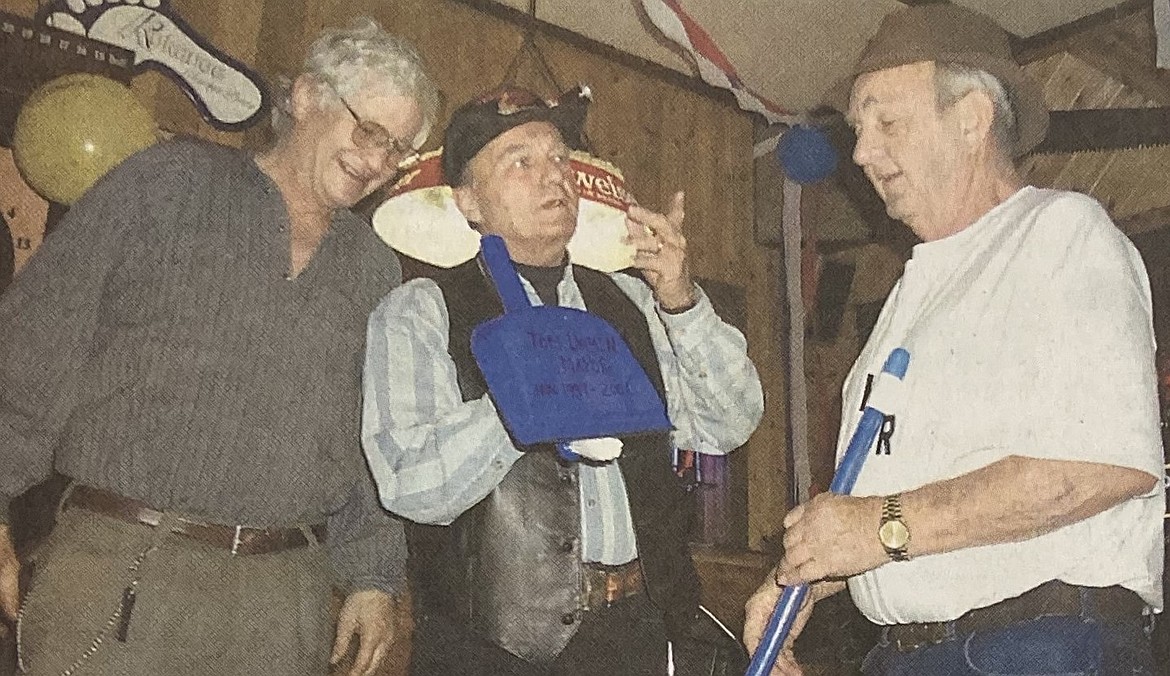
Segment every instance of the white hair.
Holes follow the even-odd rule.
[[[436,121],[440,105],[440,91],[426,71],[422,57],[409,42],[388,33],[373,19],[364,16],[354,19],[346,28],[332,28],[324,30],[311,45],[302,67],[302,74],[308,75],[318,83],[317,97],[323,103],[339,96],[346,97],[368,88],[414,99],[422,112],[423,126],[413,145],[417,148],[423,144]],[[284,78],[276,83],[272,105],[272,125],[277,138],[284,136],[291,127],[290,103],[291,80]]]
[[[999,79],[984,70],[953,63],[938,63],[935,72],[936,104],[939,110],[945,110],[969,93],[982,90],[989,98],[993,105],[992,135],[998,150],[1010,158],[1019,139],[1016,111],[1009,94]]]

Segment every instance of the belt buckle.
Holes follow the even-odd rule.
[[[582,610],[590,610],[596,608],[608,608],[625,599],[642,591],[644,584],[639,563],[635,560],[625,564],[614,566],[586,563],[582,564],[581,571],[582,588],[580,597]]]
[[[608,608],[618,601],[625,597],[625,582],[618,572],[607,572],[604,572],[604,597],[605,607]]]
[[[631,586],[625,574],[621,571],[606,570],[586,565],[583,577],[584,583],[584,592],[582,596],[584,603],[583,610],[592,610],[594,605],[604,608],[608,608],[630,595]]]

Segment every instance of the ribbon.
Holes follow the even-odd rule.
[[[711,37],[694,19],[683,10],[678,0],[642,0],[642,5],[654,25],[669,39],[684,48],[695,62],[703,80],[709,84],[731,91],[742,109],[763,115],[771,123],[796,124],[798,117],[755,92],[745,85],[733,65]]]

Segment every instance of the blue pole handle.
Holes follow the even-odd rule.
[[[834,493],[844,495],[851,493],[870,449],[879,432],[885,417],[885,413],[868,404],[863,411],[861,418],[831,482],[829,490]],[[908,368],[910,354],[903,348],[895,348],[888,356],[882,371],[902,380]]]
[[[778,600],[747,670],[744,676],[766,676],[771,670],[785,642],[800,609],[809,591],[810,585],[803,583],[786,587]],[[864,462],[881,427],[885,413],[867,404],[830,485],[830,491],[837,494],[847,494],[852,491]],[[909,354],[904,348],[895,348],[887,358],[882,371],[903,380],[909,364]]]
[[[581,460],[581,456],[571,449],[569,442],[561,441],[556,444],[558,453],[566,462],[577,462]]]
[[[486,235],[481,238],[481,249],[487,270],[494,284],[506,312],[532,307],[502,238],[496,235]],[[558,442],[557,447],[558,454],[567,462],[577,462],[582,458],[570,448],[568,442]]]
[[[496,235],[486,235],[481,238],[481,250],[485,264],[506,312],[510,312],[532,307],[502,238]]]

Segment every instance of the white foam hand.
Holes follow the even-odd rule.
[[[570,441],[568,445],[571,450],[583,458],[596,462],[608,462],[617,458],[621,453],[623,445],[620,439],[608,437]]]

